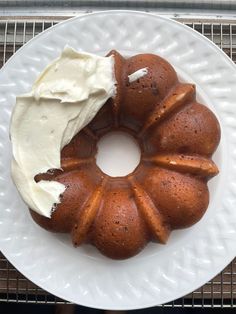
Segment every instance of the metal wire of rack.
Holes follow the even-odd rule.
[[[236,307],[236,258],[217,276],[202,287],[181,299],[162,305],[164,307],[198,307],[202,308],[225,307]],[[4,256],[0,252],[0,302],[36,303],[43,304],[64,304],[68,302],[51,295],[28,280],[14,268]],[[41,32],[62,20],[62,17],[56,20],[51,18],[33,17],[19,19],[19,18],[4,19],[0,20],[0,69],[8,59],[23,45],[32,38]],[[183,19],[178,18],[179,21],[184,23],[204,35],[216,44],[236,63],[236,22],[227,20],[216,21],[212,20]]]

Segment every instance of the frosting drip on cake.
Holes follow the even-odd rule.
[[[29,207],[43,216],[50,217],[53,209],[56,204],[60,203],[60,196],[65,190],[67,186],[55,181],[49,181],[43,180],[37,183],[35,181],[35,176],[40,173],[44,173],[51,169],[61,169],[60,153],[63,147],[69,143],[74,136],[82,129],[94,118],[96,114],[109,98],[114,96],[116,91],[116,84],[114,74],[114,63],[113,56],[107,57],[102,57],[92,54],[78,52],[69,47],[66,47],[59,58],[52,62],[41,74],[34,84],[31,91],[16,98],[16,104],[12,117],[10,131],[13,150],[12,175],[14,181],[22,197]]]
[[[129,75],[128,76],[129,83],[135,82],[136,81],[144,76],[148,74],[148,68],[146,67],[147,68],[142,68]]]

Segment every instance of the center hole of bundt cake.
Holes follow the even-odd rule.
[[[136,140],[132,136],[127,133],[118,131],[114,131],[106,134],[98,141],[98,152],[96,158],[96,162],[102,171],[110,176],[115,177],[125,176],[132,172],[136,168],[140,161],[141,155],[141,151],[139,146]]]

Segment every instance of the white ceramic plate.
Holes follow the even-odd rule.
[[[199,287],[218,273],[234,258],[236,245],[236,108],[236,68],[227,56],[208,40],[196,32],[176,22],[149,14],[129,11],[109,11],[86,15],[66,21],[42,33],[19,50],[7,63],[1,71],[0,82],[0,247],[3,253],[19,271],[39,286],[64,299],[86,306],[105,309],[132,309],[148,307],[167,302],[180,297]],[[33,222],[25,205],[18,194],[10,178],[11,147],[8,134],[9,122],[16,95],[30,90],[32,83],[43,68],[58,55],[67,43],[76,49],[104,55],[110,50],[114,48],[126,55],[132,55],[141,52],[148,52],[158,54],[170,61],[182,79],[193,82],[197,85],[198,97],[209,105],[219,118],[222,130],[222,139],[215,158],[220,170],[220,175],[210,182],[211,198],[209,209],[201,221],[191,228],[173,233],[166,247],[151,243],[137,256],[125,261],[114,261],[101,256],[92,246],[84,246],[78,249],[73,248],[68,237],[46,232]]]

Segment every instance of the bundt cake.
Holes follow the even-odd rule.
[[[209,195],[207,181],[219,172],[211,157],[220,142],[220,127],[215,115],[205,106],[196,101],[195,88],[193,84],[180,83],[172,66],[161,57],[151,54],[141,54],[125,59],[116,51],[111,51],[108,56],[113,56],[115,62],[116,94],[114,98],[108,99],[92,121],[77,134],[61,151],[61,169],[39,174],[35,178],[36,182],[43,180],[53,180],[64,184],[67,188],[61,197],[61,201],[52,213],[51,218],[47,218],[31,210],[31,214],[36,223],[48,230],[55,232],[70,233],[75,246],[85,243],[93,244],[102,254],[114,259],[123,259],[131,257],[140,252],[149,241],[166,243],[170,233],[173,229],[189,227],[199,221],[208,207]],[[123,177],[111,177],[103,173],[96,164],[97,141],[106,133],[115,130],[122,130],[132,135],[140,145],[141,153],[141,161],[132,173]],[[143,68],[143,74],[135,78],[131,75]]]

